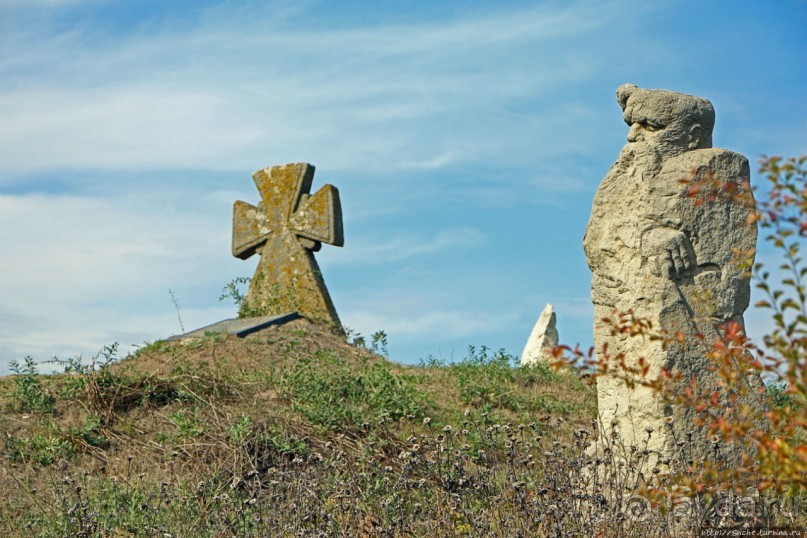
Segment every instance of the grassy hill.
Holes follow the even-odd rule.
[[[576,502],[566,486],[579,462],[595,416],[595,390],[574,372],[555,372],[545,367],[515,368],[506,353],[470,348],[466,360],[449,366],[434,360],[415,368],[394,364],[360,346],[354,346],[303,319],[244,339],[214,335],[184,344],[156,343],[118,362],[111,348],[89,365],[74,359],[63,362],[66,374],[39,376],[33,363],[20,364],[16,375],[0,379],[0,460],[0,532],[12,536],[551,536],[562,520],[580,516],[567,504]],[[595,523],[580,520],[581,533]]]

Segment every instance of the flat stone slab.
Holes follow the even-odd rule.
[[[201,328],[179,335],[175,335],[165,339],[162,341],[181,341],[191,339],[204,337],[207,333],[213,333],[233,335],[242,338],[248,335],[262,330],[274,325],[281,325],[301,317],[297,311],[279,315],[245,318],[239,318],[223,320]]]

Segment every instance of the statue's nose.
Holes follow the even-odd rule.
[[[637,124],[632,124],[630,128],[629,132],[627,136],[627,142],[635,142],[641,138],[641,127]]]

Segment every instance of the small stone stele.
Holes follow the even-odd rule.
[[[314,194],[310,194],[315,168],[308,163],[294,163],[262,169],[253,174],[253,179],[261,195],[261,202],[256,206],[240,201],[234,202],[232,252],[235,257],[246,259],[257,253],[260,259],[240,311],[240,317],[276,315],[295,310],[312,322],[325,324],[340,332],[342,327],[313,253],[320,249],[322,242],[341,247],[344,243],[341,207],[338,189],[330,185],[325,185]]]
[[[523,366],[551,361],[553,357],[551,353],[552,348],[558,345],[559,338],[556,326],[556,315],[552,304],[547,304],[541,313],[530,335],[522,353],[519,365]]]

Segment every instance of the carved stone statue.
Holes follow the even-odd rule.
[[[741,154],[712,147],[712,132],[716,116],[709,100],[665,90],[646,90],[627,83],[617,89],[617,100],[630,127],[626,145],[597,190],[583,244],[592,275],[591,294],[594,305],[594,344],[599,359],[604,353],[613,358],[623,353],[628,365],[637,366],[640,356],[647,361],[649,378],[655,378],[663,369],[681,372],[687,381],[694,376],[701,387],[716,387],[716,378],[709,370],[706,352],[728,322],[743,324],[743,314],[749,304],[750,286],[748,277],[738,262],[735,250],[750,251],[756,246],[756,227],[748,222],[752,208],[724,199],[699,204],[688,193],[687,180],[712,174],[721,181],[734,182],[739,192],[748,192],[749,163]],[[618,430],[625,445],[643,446],[652,427],[649,446],[663,460],[676,457],[676,441],[692,437],[690,458],[714,454],[706,434],[695,426],[691,410],[667,407],[651,389],[637,385],[631,389],[616,375],[598,377],[598,412],[605,431]],[[610,325],[602,321],[616,312],[631,312],[652,322],[654,328],[685,335],[686,346],[663,347],[660,341],[612,333]],[[727,459],[736,459],[738,454],[726,454]]]

